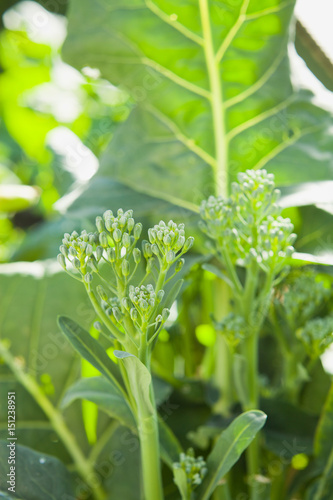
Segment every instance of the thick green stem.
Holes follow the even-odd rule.
[[[223,414],[228,414],[231,405],[233,400],[233,391],[231,365],[231,357],[229,348],[225,340],[222,335],[218,335],[217,338],[215,352],[215,384],[220,391],[221,396],[214,409]],[[214,315],[218,321],[227,315],[229,311],[229,291],[228,286],[225,282],[218,280],[214,282]]]
[[[272,275],[268,275],[261,293],[259,295],[259,302],[253,315],[257,284],[258,269],[252,268],[249,271],[245,288],[244,309],[244,316],[248,323],[249,334],[244,343],[244,353],[246,357],[248,369],[247,377],[248,385],[248,403],[244,409],[249,410],[258,409],[260,405],[259,398],[259,373],[258,360],[259,338],[260,331],[266,316],[271,292],[273,279]],[[257,435],[248,448],[246,452],[250,485],[250,500],[260,500],[261,496],[262,485],[258,482],[257,477],[260,473],[259,448],[259,436]]]
[[[152,384],[151,387],[151,396],[153,411],[147,407],[146,403],[143,398],[138,401],[137,418],[141,452],[141,458],[143,479],[144,491],[144,496],[145,500],[164,500],[163,493],[160,460],[159,438],[158,427],[158,422],[155,402],[154,398]]]
[[[30,394],[38,404],[50,421],[55,431],[58,435],[72,458],[78,472],[91,489],[93,495],[96,500],[105,500],[105,493],[97,480],[96,482],[96,475],[92,466],[89,460],[85,458],[74,436],[68,428],[61,413],[55,408],[32,376],[24,371],[3,343],[0,342],[0,355],[12,371],[16,378]]]
[[[243,410],[250,410],[257,409],[259,405],[258,367],[258,332],[253,331],[245,342],[245,350],[248,367],[248,374],[247,378],[248,382],[248,395],[249,399],[247,405]],[[259,460],[259,445],[258,436],[255,438],[247,449],[246,454],[250,487],[250,496],[251,500],[257,500],[259,499],[257,491],[258,485],[255,477],[259,474],[260,467]]]

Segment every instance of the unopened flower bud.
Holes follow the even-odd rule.
[[[88,256],[92,255],[93,251],[93,249],[92,245],[88,244],[87,245],[85,251],[86,255]]]
[[[78,238],[79,235],[78,234],[76,231],[73,231],[70,237],[70,240],[73,241],[77,238]]]
[[[116,229],[114,230],[112,235],[115,242],[118,243],[120,242],[122,238],[122,234],[120,229]]]
[[[114,263],[116,260],[116,254],[115,249],[111,247],[106,250],[108,260],[110,261],[108,262]]]
[[[116,320],[116,321],[121,322],[122,320],[122,314],[119,308],[118,307],[114,307],[113,309],[112,307],[112,312]]]
[[[130,304],[129,299],[125,297],[125,298],[122,299],[122,304],[125,309],[128,310],[130,309]]]
[[[105,221],[105,227],[107,231],[111,232],[113,228],[113,220],[110,218],[106,218]]]
[[[131,232],[133,230],[135,223],[134,219],[133,218],[129,218],[127,222],[127,228],[128,232]]]
[[[123,276],[126,277],[130,274],[130,267],[129,263],[125,258],[122,262],[121,267]]]
[[[156,231],[154,229],[150,228],[149,230],[148,228],[148,235],[150,243],[152,243],[152,244],[156,242],[157,234],[156,236]]]
[[[101,246],[97,246],[96,251],[96,259],[98,263],[102,257],[103,253],[103,248]]]
[[[160,303],[162,301],[165,294],[164,290],[159,290],[156,297],[157,298],[157,302]]]
[[[158,255],[159,253],[159,249],[157,245],[158,244],[155,244],[151,245],[151,248],[152,252],[154,255]]]
[[[99,238],[100,243],[103,248],[106,248],[108,245],[108,240],[107,233],[104,231],[100,233]]]
[[[175,269],[176,274],[178,272],[181,270],[185,262],[185,260],[183,259],[179,259],[176,264]]]
[[[174,251],[170,250],[169,250],[166,255],[166,262],[169,263],[169,264],[173,262],[175,258],[175,254]]]
[[[131,308],[130,312],[130,316],[132,320],[132,321],[136,321],[138,317],[138,313],[136,309],[135,308]]]
[[[185,243],[185,238],[182,234],[178,239],[173,248],[174,248],[175,251],[178,251],[182,249]]]
[[[167,246],[170,246],[172,242],[172,240],[170,236],[171,235],[166,234],[168,235],[165,235],[163,239],[163,243]]]
[[[113,214],[112,210],[108,210],[104,212],[103,215],[104,220],[108,219],[112,219],[113,218]]]
[[[184,245],[183,251],[186,252],[189,250],[190,250],[194,243],[194,237],[189,237],[186,241]]]
[[[75,257],[77,254],[77,250],[76,252],[75,248],[71,247],[69,249],[69,255],[73,257]]]
[[[122,244],[125,248],[129,248],[131,244],[130,239],[130,237],[128,233],[124,233],[122,237]]]
[[[142,311],[146,311],[147,310],[149,306],[148,302],[144,299],[140,299],[139,302],[139,306]]]
[[[61,253],[64,257],[68,257],[68,249],[65,245],[61,245],[59,249]]]
[[[96,288],[96,290],[98,294],[101,299],[102,300],[106,302],[108,301],[108,296],[102,285],[98,285]]]
[[[88,263],[89,264],[93,271],[98,272],[98,264],[93,254],[88,260],[87,264]]]
[[[151,257],[152,257],[152,250],[151,246],[147,241],[143,241],[142,245],[142,249],[144,257],[147,259]]]
[[[64,256],[61,252],[60,254],[58,254],[57,258],[58,262],[62,268],[66,269],[66,261]]]
[[[162,311],[162,317],[164,323],[168,318],[170,314],[170,310],[166,308],[165,307]]]
[[[138,248],[134,248],[133,251],[133,257],[135,264],[139,264],[141,260],[141,252]]]
[[[121,216],[119,219],[119,224],[121,228],[124,228],[126,224],[126,218],[125,216]]]
[[[135,223],[133,234],[135,239],[138,240],[140,238],[142,230],[142,225],[141,223],[137,223],[136,225]]]
[[[93,275],[90,273],[86,273],[84,277],[85,282],[87,283],[91,283],[93,279]]]
[[[105,229],[102,217],[98,216],[97,218],[96,216],[96,226],[99,233],[103,232]]]
[[[81,265],[80,260],[76,257],[75,257],[72,262],[74,267],[77,269],[80,269]]]
[[[287,257],[288,256],[289,257],[293,255],[291,254],[293,254],[295,250],[293,246],[288,246],[285,251]]]

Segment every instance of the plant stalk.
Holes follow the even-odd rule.
[[[150,398],[152,402],[153,411],[147,405],[142,397],[138,402],[137,415],[138,429],[141,451],[141,457],[144,491],[144,496],[145,500],[164,500],[163,493],[160,460],[160,458],[158,423],[155,400],[153,394],[152,383],[150,389]]]
[[[95,500],[104,500],[106,495],[102,487],[96,479],[96,475],[90,462],[83,454],[74,436],[68,428],[61,413],[55,408],[32,376],[24,371],[20,365],[16,362],[14,357],[6,347],[0,341],[0,355],[12,371],[16,378],[35,400],[46,415],[72,458],[77,470],[83,479],[88,485],[92,492]]]

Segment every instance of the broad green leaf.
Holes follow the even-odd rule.
[[[313,106],[310,93],[294,91],[290,81],[287,51],[294,1],[272,0],[237,0],[231,4],[225,0],[217,3],[200,0],[195,1],[135,0],[100,2],[94,6],[89,0],[71,0],[69,12],[69,34],[63,50],[65,60],[79,69],[87,65],[99,69],[104,77],[129,92],[137,105],[130,117],[117,131],[102,161],[98,177],[110,176],[136,191],[194,211],[202,198],[213,192],[223,193],[237,172],[246,168],[266,168],[276,174],[278,184],[283,185],[331,178],[333,166],[328,154],[332,147],[332,137],[328,130],[332,120],[330,113]]]
[[[63,398],[62,407],[65,408],[77,399],[83,399],[95,403],[99,408],[107,413],[114,418],[120,421],[124,425],[132,429],[135,429],[135,419],[128,403],[125,399],[122,392],[118,389],[116,385],[110,383],[109,380],[102,377],[92,377],[90,378],[83,378],[70,387]]]
[[[84,289],[77,281],[69,278],[53,260],[44,262],[22,262],[0,265],[0,339],[10,343],[10,351],[13,356],[20,359],[25,371],[34,378],[54,406],[58,405],[65,391],[79,375],[79,359],[58,328],[55,311],[70,314],[85,327],[89,327],[95,317]],[[53,454],[67,463],[72,460],[47,418],[36,402],[15,378],[7,365],[0,363],[0,393],[5,395],[9,391],[15,391],[20,404],[17,408],[17,437],[20,444],[32,447],[41,452]],[[64,413],[65,420],[82,446],[86,446],[85,436],[80,405],[74,405]],[[7,418],[5,405],[0,404],[0,437],[5,436],[5,423]]]
[[[39,453],[31,449],[16,443],[15,450],[16,454],[15,473],[15,494],[6,498],[21,498],[25,500],[75,500],[75,496],[73,491],[71,478],[69,473],[63,463],[51,456]],[[8,441],[0,441],[0,497],[3,497],[1,492],[3,491],[9,494],[7,481],[9,472],[8,455]]]
[[[213,449],[207,459],[207,464],[208,472],[202,483],[197,490],[196,497],[199,500],[208,500],[220,481],[227,473],[237,461],[243,452],[253,440],[258,432],[264,425],[266,420],[266,416],[263,412],[254,410],[246,412],[237,417],[220,436]]]

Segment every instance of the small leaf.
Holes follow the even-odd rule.
[[[181,468],[174,468],[173,471],[174,477],[174,481],[178,488],[181,494],[181,499],[184,500],[188,500],[188,489],[187,478],[185,470]]]
[[[135,419],[129,405],[124,397],[122,392],[118,390],[118,388],[103,377],[97,377],[83,378],[70,387],[63,398],[61,406],[64,408],[68,406],[74,401],[78,399],[83,399],[95,403],[99,408],[118,420],[124,425],[132,429],[132,430],[136,428]]]
[[[124,363],[129,377],[132,394],[139,408],[143,400],[147,411],[152,415],[154,412],[150,396],[150,388],[152,381],[151,375],[145,365],[135,356],[127,352],[115,350],[114,355]]]
[[[207,462],[208,473],[197,491],[197,500],[208,500],[220,481],[227,473],[237,461],[243,452],[253,440],[258,432],[263,426],[266,420],[266,415],[260,411],[255,410],[246,412],[237,417],[229,426],[226,430],[222,432],[212,451],[208,457]]]
[[[117,388],[122,392],[124,392],[117,380],[117,366],[113,363],[97,340],[93,338],[90,334],[74,321],[67,317],[62,316],[58,318],[58,324],[64,334],[72,345],[81,356],[92,364],[96,368]]]

